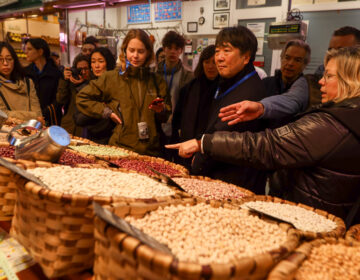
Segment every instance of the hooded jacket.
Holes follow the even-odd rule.
[[[161,113],[157,114],[148,108],[152,101],[157,97],[161,97],[165,99],[166,108],[163,119],[165,121],[171,111],[170,100],[166,93],[166,84],[162,77],[150,72],[148,68],[134,68],[130,66],[126,75],[120,75],[118,69],[106,72],[96,80],[90,81],[89,85],[84,88],[77,94],[76,103],[79,111],[84,114],[90,117],[100,119],[105,117],[106,107],[110,108],[113,112],[119,116],[124,124],[117,124],[108,144],[126,148],[142,154],[146,154],[155,156],[159,154],[160,149],[158,125],[157,122],[160,122]],[[138,131],[138,123],[146,121],[149,131],[149,139],[140,141]]]

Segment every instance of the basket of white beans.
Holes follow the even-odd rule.
[[[153,205],[147,209],[140,204],[132,206],[128,211],[124,212],[122,206],[114,204],[110,211],[122,218],[159,242],[166,245],[171,250],[171,254],[162,252],[143,243],[138,239],[123,232],[98,217],[95,218],[95,258],[94,269],[95,279],[260,279],[264,279],[273,266],[297,247],[299,243],[299,233],[289,225],[268,220],[241,208],[238,204],[233,204],[212,200],[206,200],[195,198],[185,198],[171,205],[164,203],[157,205]],[[136,216],[129,216],[130,212],[137,212]]]
[[[269,275],[268,280],[287,280],[291,279],[302,280],[344,279],[349,280],[356,280],[360,278],[360,248],[359,243],[355,243],[342,239],[326,237],[327,238],[312,240],[314,241],[304,243],[291,254],[277,265],[274,268]]]
[[[52,278],[78,272],[93,266],[94,252],[93,220],[94,216],[92,203],[96,202],[102,205],[109,205],[114,202],[124,202],[129,204],[141,202],[145,204],[149,204],[165,201],[171,204],[172,201],[184,196],[185,194],[150,177],[133,172],[128,172],[107,168],[83,168],[57,165],[44,162],[42,168],[37,168],[35,163],[27,165],[27,171],[39,178],[47,187],[42,187],[30,181],[17,187],[17,199],[12,224],[11,233],[30,253],[40,265],[47,277]]]
[[[349,229],[346,233],[345,239],[349,241],[355,242],[359,242],[360,244],[360,224],[356,224],[358,225],[354,225],[351,227]],[[359,272],[360,274],[360,271]]]
[[[313,208],[309,206],[300,203],[296,203],[271,196],[262,196],[258,195],[253,198],[254,201],[247,202],[243,204],[243,208],[248,206],[253,209],[290,223],[298,230],[302,238],[309,240],[327,237],[343,237],[346,231],[345,223],[342,219],[322,210]]]

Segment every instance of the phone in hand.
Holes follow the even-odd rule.
[[[151,105],[157,105],[165,101],[164,100],[163,98],[158,98],[160,97],[156,98],[151,102]]]

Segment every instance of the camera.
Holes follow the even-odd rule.
[[[81,71],[82,70],[74,67],[71,67],[70,70],[72,74],[72,77],[78,80],[80,79]]]

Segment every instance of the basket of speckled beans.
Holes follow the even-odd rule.
[[[148,204],[172,201],[188,195],[149,176],[135,172],[105,167],[73,167],[42,162],[39,168],[35,162],[25,162],[24,169],[36,176],[44,183],[46,187],[30,182],[16,187],[17,196],[11,230],[11,234],[25,247],[40,265],[48,278],[57,277],[78,272],[93,266],[94,252],[94,238],[93,234],[94,228],[92,203],[96,202],[102,205],[108,205],[115,202],[123,202],[129,205],[140,203]]]
[[[304,243],[291,254],[277,265],[270,273],[268,279],[271,280],[288,280],[292,279],[301,280],[316,280],[333,279],[356,280],[360,279],[360,244],[341,239],[325,237],[326,238],[313,240],[313,241]]]
[[[299,233],[287,224],[274,221],[261,217],[242,208],[237,204],[231,204],[215,200],[205,200],[197,198],[186,198],[173,203],[152,204],[150,208],[140,203],[132,206],[125,211],[122,205],[114,204],[110,207],[106,207],[116,215],[168,247],[172,253],[164,253],[148,245],[120,230],[99,217],[95,217],[95,260],[94,269],[95,279],[263,279],[275,264],[298,246],[299,242]]]

